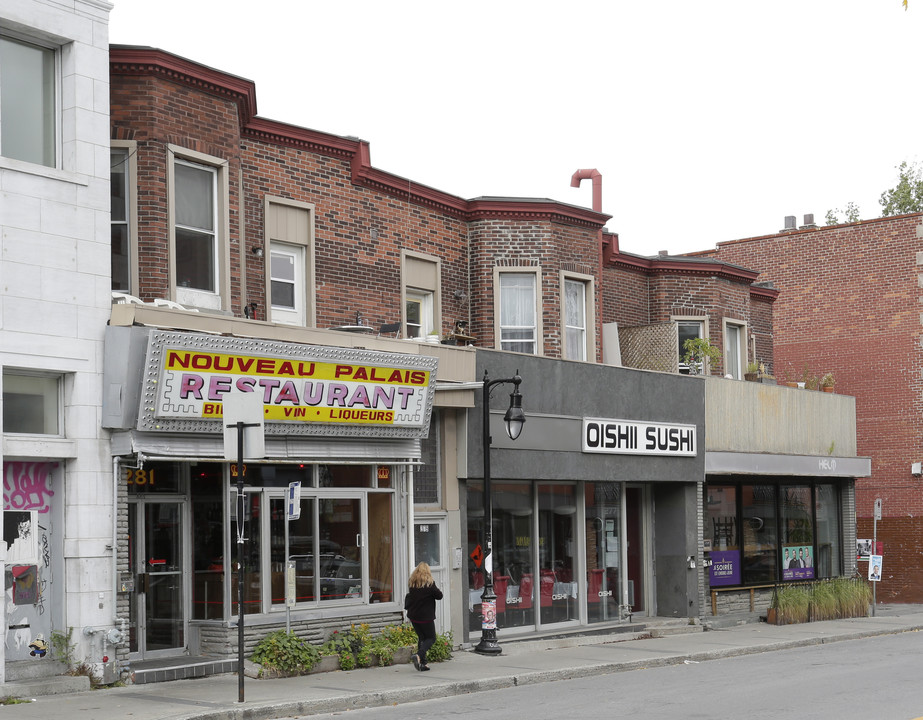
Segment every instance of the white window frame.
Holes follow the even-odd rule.
[[[264,200],[264,236],[262,248],[267,259],[265,266],[265,291],[266,303],[270,310],[270,320],[274,322],[312,327],[316,326],[316,315],[314,229],[315,205],[276,196],[266,196]],[[302,317],[301,322],[294,322],[294,317],[281,308],[278,312],[272,305],[271,253],[273,249],[279,247],[297,247],[302,249],[302,264],[296,268],[296,284],[300,284],[300,303],[298,310]],[[306,214],[307,222],[302,232],[297,232],[302,226],[298,223],[284,223],[285,227],[280,229],[273,236],[273,226],[269,219],[272,214],[274,205],[302,211]]]
[[[41,50],[50,51],[53,55],[53,77],[54,87],[52,93],[52,103],[51,114],[54,127],[51,130],[53,147],[52,151],[53,157],[50,163],[31,160],[25,160],[4,155],[2,145],[0,145],[0,154],[3,158],[2,166],[15,167],[19,163],[28,166],[52,169],[60,169],[62,154],[62,127],[63,121],[62,112],[61,89],[62,71],[61,46],[57,44],[14,32],[4,29],[0,34],[0,38],[34,47]],[[3,91],[0,87],[0,103],[2,103]]]
[[[679,343],[679,329],[680,325],[687,325],[698,324],[700,333],[697,337],[709,339],[708,316],[672,316],[671,319],[677,326],[677,336],[678,368],[680,374],[694,374],[691,367],[683,361],[684,352]],[[696,369],[696,374],[702,374],[705,370],[701,367]]]
[[[272,322],[300,326],[305,326],[305,299],[306,285],[304,275],[305,262],[304,258],[306,247],[299,245],[274,241],[270,243],[269,261],[267,265],[267,273],[269,277],[269,296]],[[280,283],[291,284],[293,301],[291,306],[276,304],[273,300],[273,283]],[[273,259],[277,256],[283,256],[291,260],[293,275],[292,279],[280,278],[273,275]]]
[[[405,293],[405,317],[406,337],[424,339],[428,336],[434,334],[433,292],[411,288],[406,288]],[[419,305],[419,323],[411,323],[409,308],[413,304]]]
[[[56,432],[23,433],[9,430],[0,418],[0,424],[4,435],[27,436],[47,438],[65,438],[64,415],[64,400],[63,375],[56,373],[44,373],[14,368],[4,368],[2,374],[2,394],[5,396],[18,388],[15,382],[11,384],[11,378],[18,378],[25,381],[33,380],[36,386],[33,393],[23,392],[16,394],[31,395],[43,398],[45,403],[43,410],[44,423],[47,428],[49,421],[55,422]],[[54,388],[43,388],[37,386],[42,380],[53,384]]]
[[[743,380],[746,368],[748,355],[747,322],[730,318],[722,318],[722,327],[724,374],[734,379]],[[735,332],[737,337],[735,342],[736,356],[736,363],[731,351],[730,343]]]
[[[124,166],[125,187],[124,185],[126,218],[122,221],[111,220],[111,226],[125,226],[128,242],[128,288],[120,289],[112,287],[113,291],[123,292],[132,295],[139,295],[139,275],[137,231],[137,142],[133,141],[112,140],[110,148],[110,159],[114,153],[124,154],[124,159],[120,161]]]
[[[173,145],[168,145],[168,218],[170,237],[170,283],[173,299],[183,305],[209,310],[222,311],[228,310],[230,306],[229,281],[230,276],[228,200],[229,196],[228,161]],[[214,238],[213,242],[215,291],[182,287],[178,279],[176,236],[176,221],[175,168],[178,163],[212,170],[214,174]]]
[[[561,271],[560,276],[561,300],[560,304],[561,310],[562,339],[561,356],[565,359],[581,361],[595,361],[595,284],[593,276],[578,273]],[[567,314],[567,301],[566,288],[568,284],[578,284],[582,286],[583,292],[583,326],[569,325]],[[570,357],[568,350],[568,336],[575,333],[580,334],[578,357]]]
[[[504,266],[494,268],[494,331],[495,335],[494,344],[497,349],[508,350],[503,344],[530,342],[534,343],[534,352],[524,354],[543,355],[543,336],[541,299],[542,295],[541,268],[533,266]],[[526,326],[502,326],[502,297],[502,277],[508,275],[534,275],[534,325]],[[503,340],[504,329],[526,329],[531,327],[534,331],[533,340],[525,340],[517,339]]]

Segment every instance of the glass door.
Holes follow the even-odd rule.
[[[574,485],[558,484],[539,484],[537,489],[538,495],[538,576],[539,622],[543,625],[578,620],[578,584],[576,576],[577,561],[575,556],[576,536],[576,494]]]
[[[613,621],[620,619],[619,608],[621,593],[620,574],[621,564],[621,483],[607,482],[587,482],[584,489],[585,499],[585,536],[587,571],[587,618],[589,623]]]
[[[321,602],[363,598],[368,591],[363,549],[367,544],[362,521],[362,496],[318,497],[319,525],[321,531],[319,551],[319,596]]]
[[[137,500],[129,503],[129,563],[133,573],[134,591],[130,609],[130,651],[139,659],[179,653],[185,649],[186,625],[184,579],[183,519],[184,505],[183,501]]]

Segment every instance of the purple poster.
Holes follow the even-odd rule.
[[[735,550],[729,551],[712,551],[710,557],[712,564],[710,568],[710,586],[733,585],[739,585],[741,581],[740,552]]]

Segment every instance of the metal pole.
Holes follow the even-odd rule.
[[[243,570],[244,560],[244,534],[243,529],[245,504],[244,499],[244,442],[243,438],[245,423],[239,420],[236,424],[238,439],[238,453],[237,496],[238,508],[237,516],[238,554],[238,585],[237,589],[238,605],[238,678],[239,702],[244,703],[244,606],[243,601],[244,587]]]
[[[872,549],[869,560],[870,566],[872,561],[872,556],[877,554],[877,522],[879,513],[878,509],[877,500],[873,513],[873,542]],[[876,617],[877,595],[877,587],[878,583],[875,581],[871,581],[873,598],[872,609],[872,617]],[[871,572],[869,574],[871,577]]]
[[[485,521],[484,539],[486,552],[484,567],[485,573],[485,583],[481,598],[482,620],[482,639],[473,649],[480,654],[499,655],[502,651],[496,639],[496,596],[493,589],[492,554],[492,503],[490,457],[490,447],[492,442],[489,426],[489,406],[490,388],[503,381],[490,381],[485,373],[483,384],[482,409],[483,482]]]

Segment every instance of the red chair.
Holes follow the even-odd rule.
[[[498,616],[506,610],[506,602],[507,592],[510,580],[510,576],[497,576],[494,580],[494,590],[496,597],[496,612]]]
[[[552,607],[552,597],[554,593],[555,573],[551,570],[540,570],[540,607]]]
[[[530,610],[533,606],[533,573],[524,573],[522,576],[519,588],[520,599],[519,608],[523,610]]]
[[[473,571],[471,574],[471,589],[478,589],[483,588],[484,584],[484,577],[483,572],[479,571]]]

